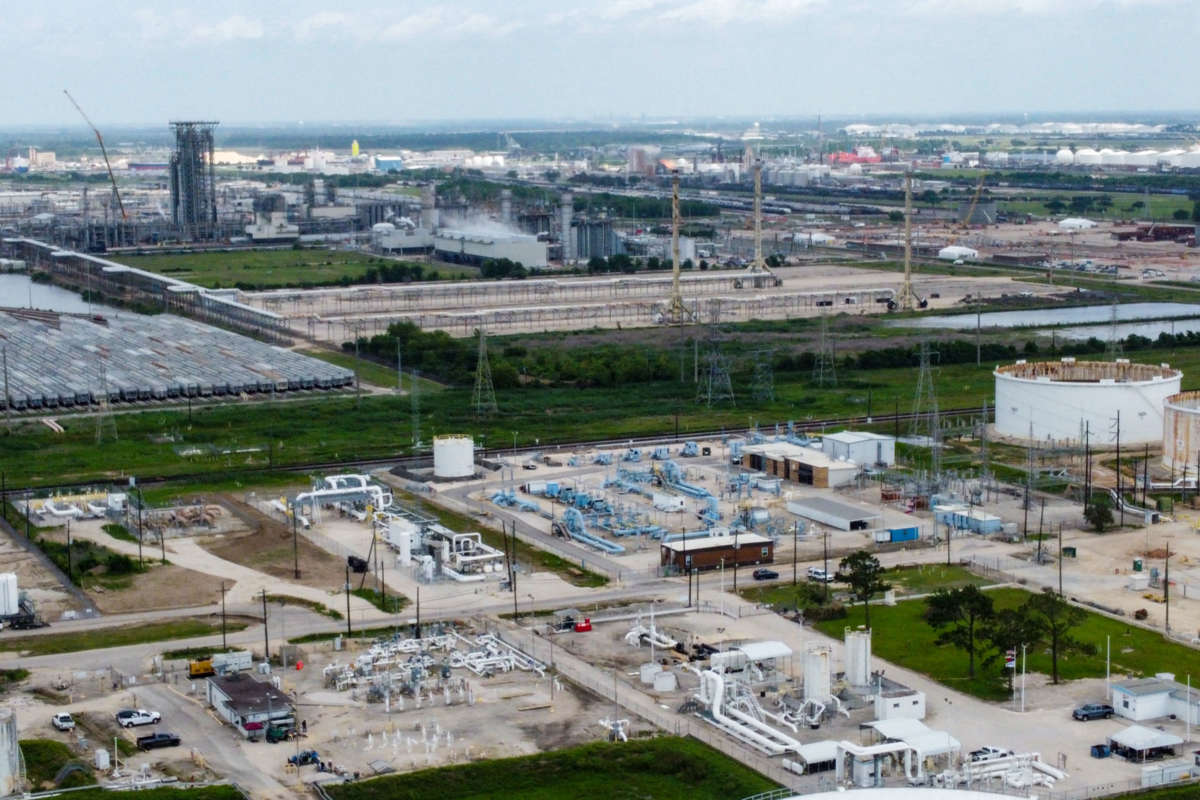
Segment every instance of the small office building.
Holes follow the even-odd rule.
[[[1186,719],[1190,707],[1192,725],[1200,721],[1200,689],[1191,689],[1175,680],[1172,673],[1162,673],[1157,676],[1114,684],[1112,688],[1112,705],[1117,715],[1136,722],[1172,717]]]
[[[895,462],[895,437],[871,432],[853,431],[844,431],[824,435],[822,439],[822,452],[830,458],[839,461],[849,461],[864,466],[892,466]]]
[[[853,462],[831,458],[820,450],[787,442],[771,442],[745,446],[742,451],[742,466],[795,483],[811,485],[817,488],[834,488],[851,484],[862,469],[860,465]]]
[[[660,545],[660,565],[682,572],[692,569],[707,570],[733,567],[735,563],[740,566],[751,566],[773,563],[773,539],[753,533],[738,533],[665,542]]]
[[[265,733],[265,729],[271,726],[291,727],[295,725],[295,710],[292,699],[270,683],[258,681],[247,673],[236,673],[228,675],[210,677],[207,681],[207,700],[218,716],[236,728],[244,737],[249,738]]]

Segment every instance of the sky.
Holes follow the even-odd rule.
[[[243,2],[232,0],[58,0],[27,5],[0,22],[0,45],[7,64],[0,125],[73,125],[80,119],[61,92],[67,87],[97,124],[158,124],[170,119],[212,119],[230,123],[365,121],[398,124],[461,119],[577,119],[612,121],[731,116],[750,118],[879,115],[952,117],[956,114],[1093,111],[1200,111],[1194,80],[1200,63],[1200,0],[554,0],[445,0],[441,2],[394,0]]]

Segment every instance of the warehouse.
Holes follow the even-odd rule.
[[[743,448],[742,466],[764,472],[772,476],[797,483],[811,485],[818,488],[832,488],[849,485],[861,471],[861,466],[852,462],[830,458],[822,451],[788,442],[772,442],[763,444],[749,445]]]
[[[786,506],[788,511],[795,515],[845,531],[866,530],[877,525],[881,518],[879,514],[825,497],[813,497],[796,500],[788,500]]]
[[[1067,357],[1058,362],[1028,362],[1019,359],[1015,364],[997,367],[995,371],[995,429],[1000,435],[1058,443],[1080,443],[1090,434],[1090,442],[1112,442],[1115,418],[1120,417],[1120,436],[1122,444],[1147,444],[1161,441],[1164,429],[1164,405],[1169,397],[1179,392],[1183,373],[1166,364],[1154,365],[1132,363],[1127,359],[1118,359],[1114,362],[1080,361]]]
[[[691,569],[707,570],[725,567],[758,565],[773,563],[773,539],[753,533],[736,533],[697,539],[687,539],[662,543],[660,547],[660,565],[681,572]]]
[[[528,268],[544,268],[548,266],[548,245],[533,236],[518,234],[481,234],[443,229],[439,229],[433,238],[433,247],[438,257],[451,262],[478,265],[490,260],[506,259],[523,265]]]
[[[0,342],[6,350],[8,402],[17,410],[94,404],[106,396],[109,403],[348,387],[353,384],[353,371],[184,318],[166,314],[147,316],[121,313],[110,317],[65,314],[14,309],[0,311]]]
[[[881,466],[892,466],[895,462],[895,437],[870,432],[850,431],[843,431],[825,435],[822,440],[822,452],[831,459],[838,461],[849,461],[860,465]]]

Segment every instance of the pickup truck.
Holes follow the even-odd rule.
[[[158,732],[147,736],[137,737],[136,744],[139,750],[145,751],[158,748],[179,746],[181,742],[180,738],[176,735],[169,733]]]
[[[153,712],[142,709],[124,709],[116,712],[116,721],[122,726],[127,728],[135,726],[158,723],[162,716],[157,712]]]
[[[53,727],[61,731],[73,730],[77,725],[70,714],[66,712],[60,712],[53,715],[52,720]]]

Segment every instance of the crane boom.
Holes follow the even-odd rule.
[[[70,94],[68,90],[64,89],[64,93],[83,118],[87,124],[93,131],[101,148],[106,167],[121,214],[123,220],[128,220],[128,216],[124,208],[119,192],[113,171],[111,167],[101,133],[91,121],[83,110]]]

